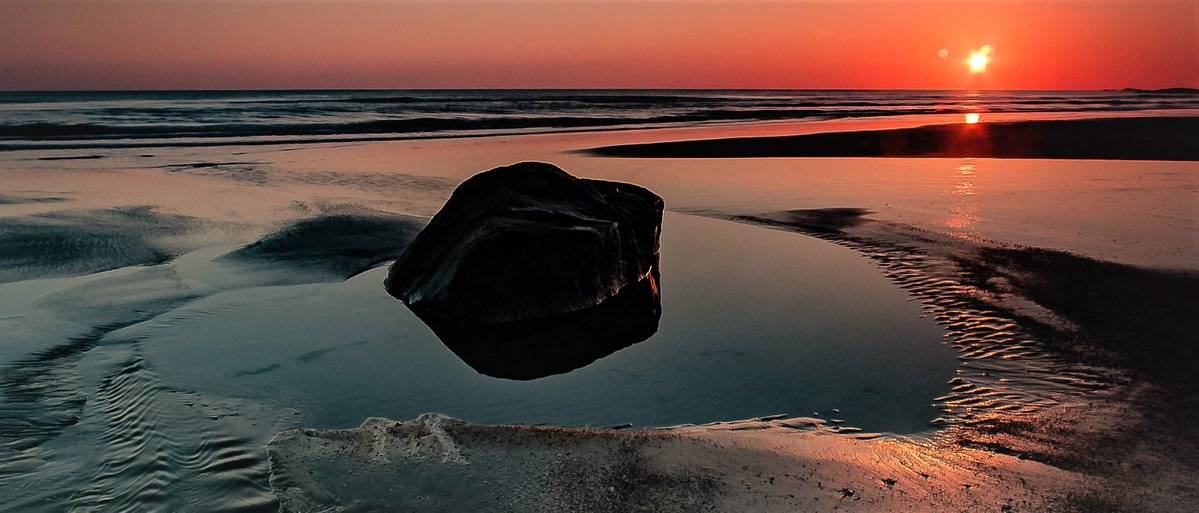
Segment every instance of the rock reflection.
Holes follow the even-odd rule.
[[[447,347],[477,372],[492,377],[517,380],[530,380],[571,371],[585,366],[628,346],[644,341],[657,332],[661,315],[660,272],[655,265],[644,278],[627,286],[615,295],[593,307],[563,315],[540,319],[480,327],[468,325],[416,309],[412,310],[438,337]]]

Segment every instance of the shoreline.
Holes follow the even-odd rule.
[[[839,134],[850,131],[890,131],[959,124],[962,113],[905,113],[885,116],[831,117],[731,120],[568,127],[535,127],[509,132],[466,129],[428,132],[401,132],[329,133],[310,138],[303,135],[289,136],[267,134],[194,136],[175,136],[143,139],[133,138],[67,139],[0,139],[0,154],[11,153],[60,151],[73,153],[67,156],[36,157],[40,160],[102,159],[104,155],[74,154],[78,152],[161,148],[168,149],[281,146],[317,146],[325,144],[354,144],[484,139],[502,139],[582,135],[627,134],[649,142],[624,143],[574,151],[604,157],[594,151],[617,147],[658,145],[693,141],[677,137],[704,137],[695,141],[743,140],[781,138],[803,135]],[[1165,120],[1197,118],[1198,109],[1154,109],[1137,111],[1037,111],[988,113],[984,126],[1005,123],[1067,122],[1106,120]]]
[[[800,418],[653,429],[622,430],[511,425],[478,425],[436,414],[426,414],[409,422],[369,419],[360,427],[342,430],[291,430],[279,434],[267,445],[274,470],[271,479],[284,512],[326,511],[349,506],[367,510],[405,503],[414,511],[670,511],[848,511],[1017,510],[1060,509],[1082,492],[1077,476],[1037,463],[975,449],[944,450],[943,444],[888,438],[865,438],[836,434],[816,419]]]
[[[142,266],[99,277],[89,292],[53,295],[49,306],[100,320],[101,309],[155,317],[142,303],[113,301],[119,294],[96,294],[113,285],[160,295],[145,305],[170,307],[229,284],[203,285],[217,241],[236,254],[213,264],[235,265],[270,284],[305,280],[338,283],[376,261],[340,251],[346,233],[389,233],[411,224],[406,217],[381,226],[378,216],[389,211],[427,216],[466,172],[528,156],[569,164],[601,179],[646,183],[673,192],[674,210],[805,234],[858,250],[958,339],[945,341],[962,355],[960,373],[945,387],[947,394],[921,396],[954,409],[939,422],[936,434],[899,435],[855,432],[848,422],[777,417],[704,426],[628,430],[444,423],[470,466],[497,465],[513,498],[561,500],[545,510],[628,509],[693,504],[693,509],[729,510],[981,511],[1184,511],[1199,494],[1191,437],[1199,409],[1185,393],[1195,382],[1186,373],[1189,356],[1160,349],[1189,350],[1176,337],[1156,337],[1155,326],[1184,333],[1194,323],[1186,315],[1161,311],[1187,300],[1195,271],[1156,271],[1146,265],[1120,266],[1091,257],[1077,244],[1022,241],[1027,247],[988,241],[1022,242],[993,232],[974,235],[886,211],[885,204],[900,197],[847,194],[818,180],[786,182],[789,176],[827,178],[857,188],[875,178],[853,166],[885,170],[880,178],[898,184],[937,180],[921,197],[907,187],[894,189],[921,200],[974,181],[985,198],[1004,197],[1007,189],[996,177],[1037,187],[1040,176],[1100,167],[1101,163],[992,161],[953,170],[954,161],[858,159],[842,169],[833,160],[617,161],[562,153],[590,142],[593,145],[700,136],[795,134],[793,125],[322,147],[251,156],[226,156],[227,150],[156,152],[156,157],[114,152],[103,159],[17,160],[10,180],[28,180],[5,191],[6,225],[62,241],[110,241],[124,233],[115,253],[109,245],[72,245],[70,253],[113,257],[116,262]],[[290,488],[284,477],[328,468],[378,470],[357,498],[350,483],[373,472],[323,475],[328,494],[350,508],[398,489],[419,490],[421,470],[452,483],[463,475],[476,479],[484,488],[501,484],[461,468],[423,459],[428,421],[413,436],[408,426],[364,436],[363,431],[290,430],[291,435],[318,442],[307,459],[282,463],[263,445],[272,434],[302,426],[355,426],[378,409],[357,412],[336,425],[302,420],[297,416],[245,414],[255,419],[288,419],[263,430],[242,425],[242,419],[221,420],[219,432],[245,430],[249,437],[233,445],[248,454],[244,470],[251,471],[254,498],[274,500],[266,481],[274,467],[279,500],[303,499],[310,490]],[[157,344],[138,346],[134,336],[189,320],[187,312],[208,311],[203,302],[157,320],[131,316],[129,328],[87,320],[114,333],[77,369],[68,357],[22,374],[68,376],[140,371],[140,360],[114,370],[95,366],[128,341],[164,372],[176,359],[165,359]],[[230,380],[333,364],[373,345],[298,346],[290,353],[231,369]],[[1126,184],[1095,180],[1128,175],[1135,179],[1170,170],[1184,180],[1191,176],[1189,164],[1114,163],[1107,174],[1089,172],[1080,178],[1109,187]],[[1074,204],[1025,218],[983,207],[986,218],[1025,226],[1032,220],[1048,222]],[[151,395],[155,407],[196,416],[186,397]],[[837,124],[839,129],[890,128],[888,119]],[[81,424],[88,429],[103,402],[89,397]],[[562,471],[554,481],[518,473],[528,467]],[[419,511],[428,494],[391,496]],[[86,310],[75,312],[64,299],[100,297]],[[70,276],[91,276],[70,260],[55,268]],[[189,433],[167,422],[155,427],[186,442]],[[1185,225],[1149,225],[1164,234],[1190,234]],[[278,274],[271,271],[278,261],[305,272]],[[452,510],[505,510],[495,502]],[[807,409],[771,408],[753,413],[804,413]],[[59,335],[29,335],[29,348]],[[1087,338],[1114,326],[1105,344]],[[792,208],[847,205],[867,208],[783,210]],[[1045,185],[1075,192],[1081,181]],[[1053,203],[1044,196],[1023,199],[1020,204]],[[211,397],[225,397],[221,391],[196,388]],[[1064,248],[1078,253],[1035,249],[1035,246]],[[223,480],[229,473],[193,474]],[[1077,302],[1078,294],[1100,295],[1089,301]],[[753,182],[729,193],[734,181]],[[781,184],[786,191],[763,195]]]
[[[631,158],[751,158],[774,157],[839,157],[1000,158],[1146,160],[1199,161],[1199,144],[1191,135],[1199,132],[1199,117],[1129,117],[1073,120],[1010,121],[927,125],[910,128],[777,136],[720,138],[595,147],[578,151],[595,156]]]
[[[777,416],[702,425],[628,429],[474,424],[431,413],[410,421],[367,420],[361,427],[342,430],[293,430],[280,433],[268,445],[274,485],[285,511],[318,511],[331,507],[422,498],[422,507],[461,506],[490,511],[625,510],[684,511],[794,511],[959,511],[1184,511],[1199,494],[1192,461],[1199,448],[1185,436],[1199,409],[1192,395],[1198,384],[1182,372],[1191,359],[1175,334],[1151,329],[1183,330],[1199,304],[1188,296],[1199,288],[1199,276],[1101,262],[1062,252],[964,240],[894,223],[871,220],[864,209],[841,208],[744,215],[690,212],[810,236],[853,248],[877,264],[945,327],[965,362],[950,394],[936,400],[944,408],[943,428],[923,438],[863,433],[823,419]],[[1128,292],[1156,279],[1171,282],[1178,292],[1146,305]],[[469,500],[431,488],[420,473],[430,473],[450,482],[478,481]],[[1111,333],[1112,316],[1137,321]],[[382,493],[368,483],[383,478],[393,487]]]

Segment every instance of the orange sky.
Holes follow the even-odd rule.
[[[210,2],[167,0],[151,2],[0,0],[0,89],[150,89],[502,87],[910,88],[1067,89],[1198,86],[1199,11],[1195,0],[1166,2],[1076,1],[841,2],[837,1],[728,3],[668,2],[415,3],[402,1]],[[986,72],[972,76],[963,62],[971,49],[991,44],[993,61]],[[950,51],[947,58],[937,57],[942,47]]]

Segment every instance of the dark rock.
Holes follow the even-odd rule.
[[[658,196],[636,185],[577,178],[548,163],[520,163],[483,172],[463,182],[392,267],[386,282],[388,292],[405,302],[445,343],[477,371],[499,377],[526,379],[571,370],[654,334],[661,311],[657,270],[663,202]]]
[[[657,263],[663,202],[657,195],[634,185],[576,178],[548,163],[521,163],[480,173],[463,182],[391,269],[386,285],[389,292],[415,309],[469,325],[494,325],[563,315],[592,307],[615,295],[626,286],[646,279]]]

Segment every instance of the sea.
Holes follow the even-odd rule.
[[[0,92],[0,150],[227,145],[459,137],[576,131],[660,128],[725,123],[819,120],[851,118],[964,113],[1026,113],[1121,112],[1199,108],[1199,92],[1191,89],[1082,91],[709,90],[554,90],[367,90],[67,92]]]

